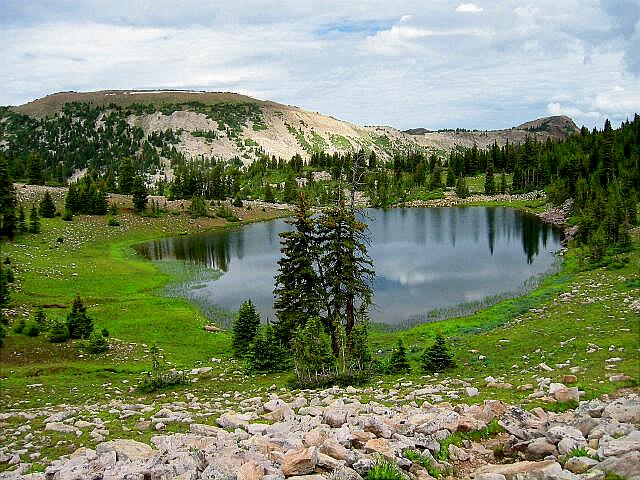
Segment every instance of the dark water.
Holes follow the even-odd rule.
[[[374,301],[376,305],[371,312],[372,321],[396,324],[428,318],[424,314],[435,309],[445,309],[464,303],[482,302],[488,298],[521,292],[533,279],[551,270],[557,262],[553,253],[560,248],[560,232],[529,215],[507,208],[472,207],[456,208],[366,210],[371,240],[369,251],[375,265]],[[181,289],[182,294],[202,306],[235,311],[245,299],[251,298],[264,317],[273,318],[273,278],[279,256],[279,233],[288,228],[283,220],[273,220],[213,234],[162,239],[138,245],[136,250],[151,260],[188,262],[224,272],[218,280],[200,281]]]

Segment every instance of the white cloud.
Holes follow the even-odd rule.
[[[483,15],[459,15],[459,11],[478,12],[479,4],[448,0],[431,3],[427,10],[422,0],[397,3],[375,0],[362,4],[330,0],[321,12],[312,2],[286,0],[266,10],[261,0],[239,0],[235,2],[202,2],[183,0],[178,10],[173,2],[163,0],[130,2],[124,0],[48,1],[1,0],[3,12],[0,18],[0,104],[19,104],[59,90],[92,90],[104,88],[186,88],[236,91],[299,106],[363,124],[386,124],[401,128],[428,127],[504,128],[551,113],[573,115],[578,124],[602,126],[603,118],[624,119],[640,109],[637,61],[633,59],[640,28],[637,17],[617,9],[615,2],[602,4],[595,0],[536,0],[534,7],[516,6],[508,1],[483,2]]]
[[[463,4],[459,4],[456,8],[456,12],[469,13],[478,13],[483,11],[483,8],[473,3],[461,3]]]

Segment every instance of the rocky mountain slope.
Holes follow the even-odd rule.
[[[298,153],[306,159],[314,152],[341,153],[360,149],[373,150],[380,158],[389,158],[395,151],[422,150],[428,154],[434,153],[443,156],[456,146],[469,147],[475,144],[482,148],[497,142],[501,145],[508,141],[514,143],[521,142],[528,136],[544,140],[549,137],[561,138],[578,129],[568,117],[552,117],[535,120],[507,130],[489,131],[448,131],[430,132],[420,129],[403,132],[391,127],[371,126],[360,126],[296,107],[225,92],[165,91],[118,91],[114,90],[84,93],[68,92],[57,93],[11,109],[14,112],[40,119],[54,117],[62,112],[66,103],[77,102],[102,107],[103,111],[95,121],[95,129],[101,128],[111,105],[121,108],[130,127],[140,127],[147,138],[152,133],[171,129],[178,132],[177,150],[189,158],[201,156],[227,159],[238,157],[248,164],[261,153],[287,159]]]

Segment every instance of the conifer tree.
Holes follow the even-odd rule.
[[[500,192],[501,194],[505,194],[507,190],[506,177],[504,170],[501,174],[500,183]]]
[[[42,218],[52,218],[55,216],[56,208],[49,191],[46,191],[39,205],[39,213]]]
[[[403,344],[402,339],[398,339],[397,347],[392,353],[389,363],[389,368],[392,373],[404,373],[409,372],[411,368],[406,355],[406,350]]]
[[[109,348],[108,340],[98,330],[94,330],[89,337],[86,348],[89,353],[97,354],[106,352]]]
[[[16,218],[15,214],[16,204],[16,192],[13,184],[13,180],[10,175],[7,161],[5,157],[0,154],[0,235],[13,240],[16,230]]]
[[[144,212],[148,201],[148,192],[143,179],[141,176],[136,176],[134,179],[132,189],[132,198],[134,206],[134,210],[139,213]]]
[[[7,272],[7,267],[3,266],[3,262],[0,262],[0,309],[8,306],[10,298],[10,295],[8,287],[9,283],[9,276]],[[4,318],[1,319],[4,320]]]
[[[298,190],[296,178],[295,174],[292,170],[287,176],[285,180],[284,188],[283,197],[285,203],[292,203],[296,201],[298,194]]]
[[[48,332],[48,338],[51,343],[61,343],[66,342],[69,338],[69,332],[67,326],[65,322],[59,319],[54,319],[52,322]]]
[[[454,187],[456,183],[456,179],[455,172],[452,159],[450,160],[448,164],[446,182],[446,186],[449,187]]]
[[[337,363],[332,351],[331,341],[322,323],[318,317],[311,317],[307,321],[304,327],[297,330],[293,340],[293,347],[292,352],[293,356],[294,368],[298,384],[301,385],[320,383],[324,380],[330,379],[335,375]]]
[[[469,196],[469,191],[466,185],[466,182],[464,176],[460,175],[458,179],[456,186],[456,195],[460,198],[465,198]]]
[[[489,195],[493,195],[495,192],[495,183],[494,178],[493,163],[489,162],[487,166],[485,177],[484,188],[485,194]]]
[[[29,184],[38,185],[44,185],[44,173],[43,171],[44,167],[42,159],[38,153],[33,152],[28,155],[27,161],[27,178]]]
[[[424,372],[429,373],[440,372],[455,366],[454,358],[447,345],[445,339],[441,334],[437,334],[434,343],[425,349],[421,357],[421,365]]]
[[[273,203],[275,202],[275,198],[274,194],[273,189],[269,183],[266,183],[265,187],[264,188],[264,201],[269,203]]]
[[[29,232],[35,234],[40,233],[40,219],[38,215],[38,211],[34,204],[30,210],[29,221]]]
[[[271,325],[267,325],[264,327],[260,328],[249,348],[247,359],[248,366],[252,371],[259,372],[274,372],[283,371],[287,369],[289,365],[289,357],[287,349],[281,344],[275,333],[275,331]]]
[[[286,222],[295,228],[280,234],[281,240],[281,257],[278,263],[278,271],[275,277],[275,285],[274,294],[276,298],[274,303],[277,319],[274,328],[278,337],[285,345],[290,346],[291,339],[296,329],[304,326],[307,319],[319,315],[320,311],[320,304],[319,281],[314,265],[318,257],[315,228],[311,212],[304,196],[300,196],[294,212],[294,218]]]
[[[254,305],[250,300],[246,300],[241,306],[238,312],[238,316],[233,325],[232,336],[233,334],[232,345],[234,353],[237,357],[242,357],[248,353],[251,343],[254,339],[258,331],[260,324],[260,317]]]
[[[133,194],[134,182],[136,175],[133,165],[131,157],[123,157],[120,162],[118,172],[118,181],[119,189],[120,193],[125,194]]]
[[[67,317],[67,325],[69,336],[72,339],[89,338],[93,330],[93,320],[87,315],[85,306],[84,306],[80,297],[76,296],[72,305],[71,311]]]
[[[436,166],[431,173],[430,178],[429,186],[429,190],[435,190],[441,187],[442,185],[442,176],[440,167]]]
[[[22,234],[27,233],[28,233],[28,228],[26,222],[26,216],[24,208],[21,203],[19,210],[18,222],[17,231]]]

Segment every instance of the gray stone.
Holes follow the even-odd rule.
[[[640,424],[640,401],[636,398],[620,398],[607,405],[603,411],[602,416],[606,418],[611,418],[619,422],[623,423]]]
[[[599,462],[589,457],[572,457],[565,463],[564,468],[576,474],[581,474],[586,472],[590,469],[598,464]]]
[[[631,451],[620,457],[611,457],[598,464],[597,469],[608,473],[610,472],[620,476],[628,480],[640,480],[640,452],[636,451]]]

